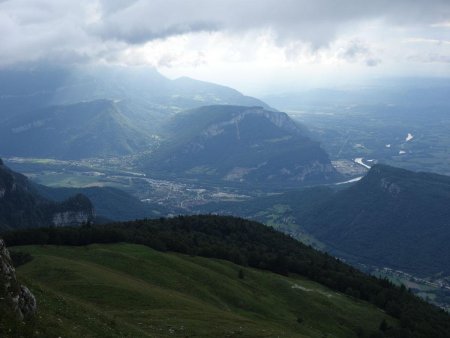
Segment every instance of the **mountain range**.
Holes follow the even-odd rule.
[[[334,181],[339,178],[328,157],[318,143],[313,141],[306,127],[291,120],[288,115],[277,111],[258,99],[246,96],[231,88],[187,78],[171,80],[158,73],[155,69],[143,67],[105,67],[91,68],[86,66],[60,69],[3,70],[0,74],[0,156],[32,157],[71,160],[117,157],[131,155],[135,164],[151,176],[174,177],[178,179],[192,179],[238,185],[264,184],[268,186],[293,186]]]
[[[128,68],[116,67],[47,68],[10,70],[0,71],[0,98],[1,144],[0,155],[31,156],[45,156],[54,158],[75,159],[100,156],[118,156],[148,149],[155,141],[160,125],[174,114],[184,110],[211,104],[232,104],[268,106],[260,100],[246,96],[231,88],[188,78],[170,80],[158,73],[155,69],[146,67]]]

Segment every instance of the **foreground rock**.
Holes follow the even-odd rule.
[[[29,290],[28,288],[18,283],[10,255],[3,240],[0,238],[0,310],[4,311],[15,316],[19,320],[29,319],[29,318],[33,317],[36,312],[37,308],[36,300],[33,294]]]

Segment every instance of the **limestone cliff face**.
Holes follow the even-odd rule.
[[[52,214],[51,219],[52,225],[57,226],[77,226],[85,223],[90,222],[95,218],[94,209],[92,204],[90,200],[85,196],[81,194],[78,194],[58,204],[56,208],[52,208]]]
[[[267,111],[260,107],[253,107],[251,108],[246,108],[241,112],[230,117],[230,119],[213,124],[207,127],[202,133],[205,137],[211,137],[219,135],[225,131],[226,127],[231,126],[236,126],[246,118],[250,116],[266,119],[272,123],[275,126],[284,130],[289,133],[293,133],[296,134],[300,132],[299,127],[295,123],[286,113],[280,112]]]
[[[36,300],[34,296],[27,287],[19,284],[16,278],[15,270],[12,264],[9,252],[6,247],[4,241],[0,238],[0,309],[7,311],[16,316],[20,320],[28,319],[34,316],[37,310]]]
[[[88,211],[66,211],[62,212],[58,212],[53,215],[52,222],[54,226],[76,226],[90,221],[93,219],[92,214]]]

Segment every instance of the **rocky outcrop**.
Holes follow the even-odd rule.
[[[10,255],[3,240],[0,238],[0,309],[9,312],[15,316],[20,320],[28,319],[34,316],[37,310],[37,304],[34,296],[28,288],[18,283]]]
[[[213,137],[219,135],[224,132],[226,127],[231,126],[235,126],[238,128],[239,123],[249,116],[255,116],[267,119],[269,121],[275,126],[284,130],[289,133],[293,133],[295,134],[300,133],[300,129],[295,123],[286,113],[280,112],[268,111],[260,107],[253,107],[249,108],[243,107],[241,112],[237,113],[228,120],[208,126],[208,129],[204,130],[202,134],[207,137]]]
[[[77,211],[79,212],[73,211],[65,211],[63,212],[58,212],[53,215],[52,224],[55,226],[75,226],[92,221],[93,217],[92,216],[89,212]]]
[[[381,188],[386,191],[390,194],[394,196],[398,195],[401,191],[401,188],[395,183],[391,182],[386,178],[382,178],[380,182]]]
[[[58,207],[53,209],[52,218],[52,225],[57,226],[76,226],[87,223],[93,221],[95,217],[94,210],[93,206],[90,200],[85,196],[81,194],[78,194],[74,196],[59,204]]]

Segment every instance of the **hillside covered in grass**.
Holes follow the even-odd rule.
[[[450,316],[443,311],[415,297],[404,288],[397,287],[387,281],[368,276],[357,270],[326,254],[314,250],[287,236],[261,224],[231,217],[202,216],[180,217],[176,218],[117,223],[100,226],[89,226],[74,228],[38,228],[6,233],[2,235],[9,246],[44,244],[82,246],[95,243],[117,243],[122,242],[142,244],[162,252],[169,251],[196,256],[226,260],[247,268],[255,268],[287,277],[302,276],[338,292],[344,293],[356,299],[372,304],[399,321],[400,327],[392,328],[384,333],[386,337],[447,337],[450,330]],[[216,282],[211,278],[210,283]]]
[[[372,305],[333,291],[307,279],[295,275],[288,277],[266,271],[241,266],[222,260],[159,252],[142,245],[124,244],[98,244],[78,247],[58,246],[35,246],[17,247],[12,250],[31,254],[35,258],[18,269],[18,276],[27,283],[37,297],[40,315],[30,324],[36,336],[53,337],[229,337],[323,337],[327,335],[335,337],[356,337],[360,334],[370,335],[379,331],[380,323],[385,319],[390,326],[397,326],[398,322]]]

